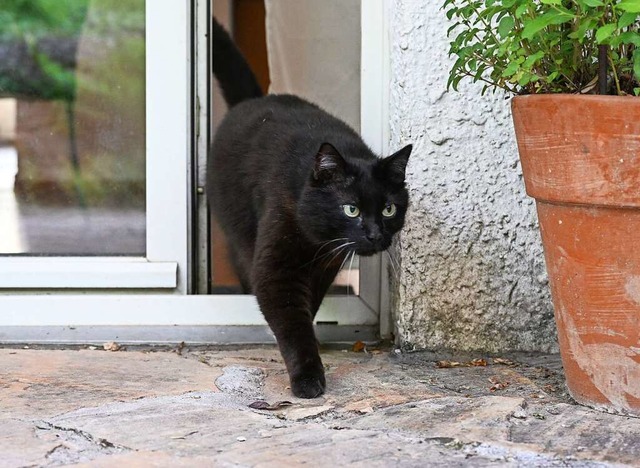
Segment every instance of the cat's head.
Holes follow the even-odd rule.
[[[327,251],[342,245],[345,251],[355,251],[357,254],[367,256],[387,249],[391,244],[393,237],[403,226],[408,203],[408,193],[405,187],[405,170],[413,146],[409,145],[388,157],[375,159],[355,154],[341,154],[332,144],[324,143],[317,152],[313,169],[298,206],[298,215],[301,227],[313,242],[321,245],[331,241],[327,246]]]

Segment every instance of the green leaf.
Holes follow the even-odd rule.
[[[523,5],[518,6],[518,7],[515,12],[515,17],[517,18],[521,18],[523,15],[528,9],[529,5],[525,3],[521,4]]]
[[[578,40],[582,44],[587,37],[587,33],[586,35],[587,30],[593,29],[597,23],[596,19],[591,18],[587,18],[580,23],[576,31],[573,32],[568,35],[569,38]]]
[[[531,69],[535,64],[538,61],[543,57],[544,57],[545,53],[541,51],[527,57],[525,61],[523,62],[522,67],[526,69]]]
[[[625,44],[632,44],[636,46],[636,47],[640,47],[640,34],[635,32],[629,31],[627,31],[620,36],[620,42],[624,43]]]
[[[498,26],[498,33],[502,38],[506,38],[509,34],[515,25],[515,20],[510,16],[503,17]]]
[[[627,27],[632,24],[638,19],[638,15],[634,13],[629,12],[622,14],[618,22],[618,28],[622,29]]]
[[[575,17],[574,16],[563,12],[550,11],[538,17],[527,23],[522,33],[522,39],[531,39],[539,32],[551,25],[555,25],[562,24],[571,20]]]
[[[562,5],[562,0],[540,0],[540,1],[542,4],[553,5]]]
[[[532,81],[533,76],[529,73],[524,73],[523,75],[519,77],[517,81],[519,86],[525,87],[527,85]]]
[[[635,96],[640,96],[640,87],[636,88],[634,88],[633,91]]]
[[[509,77],[513,76],[517,72],[520,67],[520,64],[516,61],[511,61],[505,69],[502,74],[503,77]]]
[[[581,0],[581,2],[590,7],[595,7],[604,6],[604,3],[600,0]]]
[[[600,45],[609,38],[617,28],[617,24],[608,24],[599,28],[596,32],[596,40]]]
[[[617,3],[616,8],[626,12],[636,13],[640,13],[640,0],[623,0],[618,4]]]

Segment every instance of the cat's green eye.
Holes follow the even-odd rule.
[[[390,218],[396,215],[397,209],[396,205],[392,203],[388,205],[383,209],[382,213],[384,217]]]
[[[343,205],[343,210],[345,214],[349,217],[354,218],[360,215],[360,210],[357,206],[349,204],[345,204],[347,205]]]

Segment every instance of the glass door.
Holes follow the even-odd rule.
[[[4,229],[0,241],[0,255],[49,256],[146,256],[145,181],[145,0],[90,2],[86,0],[48,2],[36,0],[31,2],[5,2],[0,8],[0,50],[4,51],[3,68],[0,72],[0,121],[4,122],[0,150],[0,176],[3,180],[0,211]]]
[[[165,0],[35,0],[28,2],[4,2],[0,7],[0,228],[0,288],[6,290],[114,288],[123,289],[153,288],[177,292],[186,291],[189,91],[188,85],[189,41],[188,3]]]

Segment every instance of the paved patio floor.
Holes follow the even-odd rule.
[[[364,466],[371,467],[416,466],[574,466],[582,467],[635,465],[640,459],[640,419],[605,414],[573,404],[565,392],[558,356],[514,354],[496,360],[486,356],[421,353],[402,354],[394,350],[323,351],[329,389],[323,399],[300,400],[291,396],[281,358],[275,348],[210,349],[192,348],[105,351],[101,348],[56,350],[0,348],[0,467],[79,465],[103,467],[168,466]],[[436,361],[458,361],[469,366],[437,368]]]

